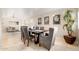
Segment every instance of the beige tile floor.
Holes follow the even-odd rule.
[[[39,45],[35,45],[34,43],[30,41],[30,43],[29,47],[25,46],[21,40],[21,33],[19,32],[3,32],[2,45],[0,49],[2,51],[47,51],[47,49],[45,49],[45,48],[41,46],[40,48]],[[64,39],[58,37],[55,39],[55,43],[53,47],[52,45],[50,50],[53,51],[78,51],[79,50],[79,46],[71,45],[67,44],[64,40]]]
[[[7,51],[46,51],[46,49],[42,47],[39,47],[38,43],[36,46],[33,42],[30,41],[30,43],[29,47],[25,46],[21,40],[21,33],[19,32],[7,32],[3,33],[3,35],[2,46],[0,50]]]
[[[64,39],[60,37],[57,37],[55,41],[55,46],[54,44],[53,50],[58,51],[79,51],[79,46],[76,44],[71,45],[66,43]]]

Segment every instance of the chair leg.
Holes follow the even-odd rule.
[[[22,36],[21,39],[23,43],[24,38]]]
[[[41,46],[40,42],[39,44],[39,48]]]
[[[21,40],[23,40],[22,34],[21,36]]]
[[[47,50],[50,51],[50,49]]]
[[[26,44],[26,40],[24,38],[23,42],[24,40],[24,46]]]
[[[28,42],[27,41],[27,46],[29,46],[29,40],[27,40]]]
[[[22,34],[21,36],[21,41],[22,39]]]
[[[37,37],[34,38],[34,43],[37,44]]]

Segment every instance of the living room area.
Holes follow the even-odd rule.
[[[3,51],[48,51],[48,50],[50,47],[50,51],[79,51],[79,39],[78,37],[79,33],[78,34],[79,31],[78,23],[79,25],[78,21],[79,17],[78,19],[78,14],[79,10],[75,8],[0,8],[0,50]],[[27,31],[23,31],[25,27],[29,27],[27,29],[29,33],[34,32],[32,36],[32,38],[33,39],[29,40],[29,46],[27,46],[28,41],[26,39],[26,43],[22,38],[23,34],[25,37],[29,36],[25,33],[27,33]],[[71,39],[64,39],[67,38],[72,38],[66,35],[71,34],[73,35],[73,38]],[[45,39],[42,40],[40,32],[45,36],[42,37],[46,36]],[[70,23],[67,23],[65,22],[68,22],[63,19],[68,19]],[[39,44],[41,41],[41,46],[39,46]],[[67,28],[67,25],[68,24],[68,26],[69,26],[71,27]],[[47,41],[45,40],[48,39]],[[22,27],[22,31],[21,29]],[[67,32],[68,31],[70,32]],[[36,34],[37,33],[39,34]],[[37,42],[39,43],[36,43]]]

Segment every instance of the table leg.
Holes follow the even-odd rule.
[[[35,38],[35,42],[34,40],[35,44],[37,44],[39,43],[39,36],[38,34]]]

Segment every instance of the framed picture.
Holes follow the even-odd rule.
[[[60,24],[60,15],[55,15],[53,18],[53,24]]]
[[[49,24],[49,16],[45,16],[47,17],[44,17],[44,24]]]
[[[42,24],[42,18],[38,18],[38,25]]]

